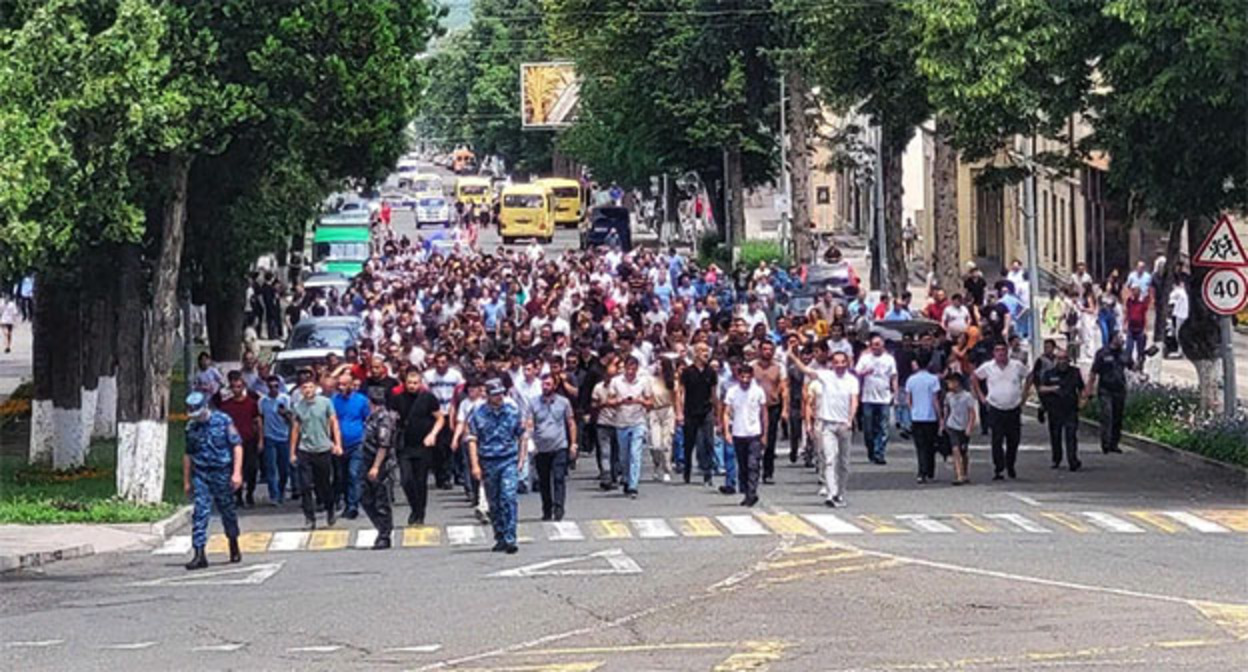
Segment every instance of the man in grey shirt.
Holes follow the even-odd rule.
[[[332,456],[337,457],[343,454],[339,427],[332,403],[328,398],[317,393],[318,386],[312,375],[308,372],[301,375],[300,398],[293,406],[293,418],[290,442],[290,462],[298,468],[302,487],[301,499],[307,529],[315,529],[316,521],[313,494],[314,489],[318,501],[326,507],[327,523],[331,527],[335,522],[335,510],[331,487]]]
[[[572,408],[566,397],[556,393],[556,381],[548,373],[541,378],[541,394],[529,404],[533,423],[533,437],[536,453],[534,457],[542,503],[542,521],[562,520],[564,513],[566,482],[569,461],[576,457],[576,424]]]

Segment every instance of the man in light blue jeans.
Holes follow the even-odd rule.
[[[269,497],[269,501],[274,505],[283,503],[285,488],[289,477],[295,490],[293,481],[297,472],[292,472],[289,461],[290,411],[290,399],[282,390],[282,380],[274,375],[266,379],[267,394],[259,399],[259,406],[263,419],[264,430],[263,443],[263,457]]]
[[[641,475],[641,465],[646,446],[646,412],[654,404],[649,381],[638,376],[639,362],[635,356],[628,356],[625,362],[624,375],[613,379],[608,387],[608,403],[615,408],[616,437],[627,466],[627,481],[624,494],[636,499]]]

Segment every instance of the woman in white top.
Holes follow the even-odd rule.
[[[3,332],[5,351],[6,355],[11,352],[12,340],[14,326],[20,318],[20,311],[17,302],[11,298],[0,295],[0,332]]]
[[[675,428],[675,416],[673,402],[673,392],[675,384],[675,366],[672,358],[664,356],[659,359],[659,375],[650,376],[651,390],[653,404],[647,413],[649,447],[655,470],[654,478],[663,482],[671,482],[671,453]]]

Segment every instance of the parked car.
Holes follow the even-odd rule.
[[[275,354],[272,365],[272,372],[284,381],[287,392],[291,392],[298,383],[298,374],[300,370],[310,368],[314,365],[324,363],[328,355],[335,354],[341,357],[344,350],[333,348],[306,348],[295,350],[284,350]]]
[[[439,196],[422,196],[417,200],[415,211],[416,226],[418,230],[428,224],[445,227],[449,225],[451,219],[449,203],[445,197]]]
[[[332,316],[330,317],[307,317],[295,324],[284,346],[283,351],[294,351],[321,348],[333,349],[340,352],[357,343],[362,326],[361,318],[354,316]]]
[[[338,272],[316,272],[308,275],[303,281],[303,286],[305,290],[336,290],[337,295],[341,295],[350,285],[350,278],[345,274]]]

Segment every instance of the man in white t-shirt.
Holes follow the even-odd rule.
[[[894,357],[885,351],[882,337],[874,334],[870,341],[869,349],[861,354],[854,371],[862,380],[860,401],[862,405],[864,439],[870,461],[875,464],[886,464],[885,451],[889,435],[888,423],[898,388],[898,371]]]
[[[972,379],[975,396],[988,407],[985,421],[991,431],[992,453],[994,468],[994,480],[1001,480],[1003,471],[1012,479],[1017,477],[1015,468],[1021,432],[1021,409],[1029,392],[1028,373],[1026,366],[1009,356],[1008,345],[999,341],[993,348],[993,359],[978,367]],[[985,392],[984,383],[988,386]]]
[[[963,303],[962,294],[954,294],[949,305],[945,307],[941,319],[942,326],[947,330],[950,340],[954,340],[970,326],[970,312]]]
[[[846,506],[844,497],[849,473],[849,461],[853,421],[858,409],[860,385],[858,380],[849,369],[850,358],[846,353],[838,351],[831,355],[831,370],[805,368],[804,372],[811,378],[807,388],[804,418],[809,435],[816,438],[818,448],[823,458],[825,505],[830,508]]]
[[[757,493],[760,476],[762,447],[766,440],[767,420],[766,416],[767,410],[766,395],[762,388],[753,382],[753,367],[748,364],[741,364],[736,370],[736,383],[726,391],[724,400],[723,429],[724,437],[731,437],[736,458],[741,489],[745,496],[740,505],[752,508],[758,501]]]
[[[425,371],[423,375],[424,383],[431,393],[438,399],[441,412],[448,417],[451,412],[451,405],[457,390],[464,382],[464,377],[458,369],[450,367],[448,353],[439,351],[434,357],[434,368]],[[451,423],[446,422],[436,440],[434,467],[435,480],[437,489],[451,489],[452,478],[462,483],[464,474],[452,459],[452,444],[453,432]]]

